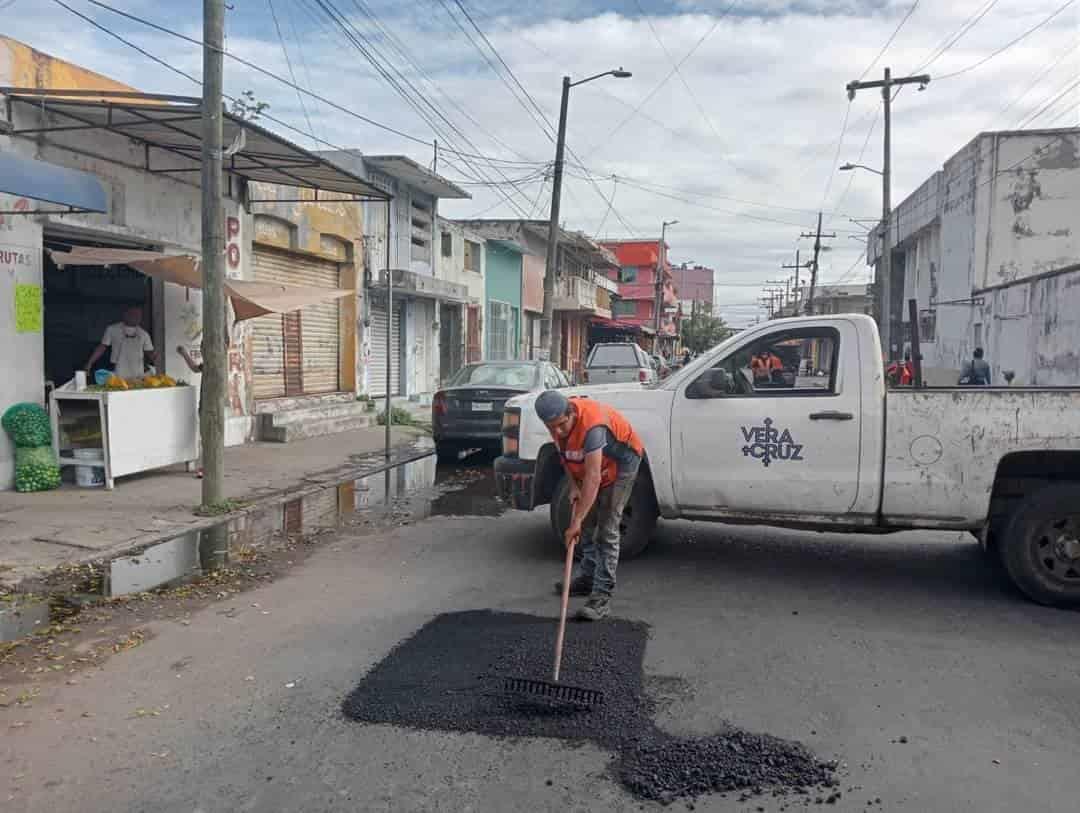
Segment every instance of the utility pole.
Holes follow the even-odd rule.
[[[553,169],[552,192],[549,216],[549,230],[544,282],[543,309],[541,324],[541,347],[549,347],[549,360],[558,366],[561,339],[560,332],[553,318],[559,235],[559,220],[564,161],[569,93],[571,88],[607,76],[623,79],[631,77],[632,73],[621,68],[610,70],[573,82],[569,76],[563,76],[559,123],[557,133],[555,160]]]
[[[204,0],[203,69],[201,175],[202,213],[202,318],[203,322],[201,396],[202,407],[200,423],[204,476],[202,482],[202,503],[205,508],[224,502],[224,433],[227,371],[226,308],[224,287],[225,263],[224,211],[222,177],[224,0]]]
[[[541,347],[550,350],[548,360],[559,366],[561,337],[560,332],[554,322],[554,302],[557,273],[557,260],[559,236],[559,220],[564,158],[568,102],[571,80],[569,76],[563,76],[559,123],[558,127],[549,218],[549,230],[544,282],[543,309],[541,324]]]
[[[809,260],[805,263],[800,263],[800,251],[797,247],[796,252],[795,263],[792,265],[781,265],[781,269],[794,269],[794,297],[795,311],[798,312],[799,308],[799,302],[801,294],[799,280],[799,275],[800,269],[805,268],[809,269],[813,265]]]
[[[766,280],[766,285],[782,285],[785,287],[777,289],[780,302],[781,315],[783,315],[782,311],[788,305],[789,287],[789,283],[785,280]]]
[[[881,227],[883,244],[877,277],[875,282],[878,305],[878,317],[881,340],[886,359],[893,358],[891,338],[891,248],[889,236],[890,232],[891,198],[891,113],[892,87],[918,83],[920,91],[925,89],[932,78],[927,74],[897,78],[891,77],[891,68],[885,67],[883,80],[866,82],[856,81],[850,82],[846,87],[849,99],[854,99],[858,90],[880,88],[884,107],[884,129],[882,181],[883,198]]]
[[[660,354],[660,342],[663,308],[663,297],[666,267],[666,228],[671,225],[676,225],[678,220],[662,221],[662,227],[660,245],[658,251],[658,257],[656,273],[654,305],[655,327],[656,335],[654,352]]]
[[[818,276],[819,262],[819,254],[822,249],[821,240],[824,237],[830,239],[836,239],[836,233],[822,234],[822,212],[819,211],[816,232],[813,234],[804,233],[800,236],[804,238],[814,237],[814,258],[810,261],[811,279],[806,304],[806,312],[809,316],[813,311],[813,303]]]

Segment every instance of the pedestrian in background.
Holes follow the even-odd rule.
[[[983,348],[976,347],[971,360],[964,363],[958,383],[965,386],[989,386],[991,382],[991,369],[989,363],[985,361]]]

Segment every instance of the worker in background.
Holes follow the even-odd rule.
[[[779,356],[770,351],[768,352],[768,365],[770,380],[775,384],[783,384],[782,376],[783,363]]]
[[[911,386],[914,379],[914,369],[911,360],[911,355],[910,351],[905,351],[903,363],[893,362],[887,369],[887,374],[891,383],[895,386]]]
[[[538,417],[545,423],[554,441],[570,485],[571,519],[564,537],[564,545],[570,546],[579,542],[585,520],[596,506],[596,528],[593,537],[582,542],[582,557],[570,584],[570,595],[588,595],[589,599],[577,615],[578,620],[597,621],[609,615],[611,598],[615,587],[621,537],[620,525],[624,509],[632,491],[644,452],[642,443],[628,420],[613,408],[589,398],[568,398],[558,390],[547,390],[538,397],[535,406]],[[559,582],[555,591],[561,593],[563,585]]]
[[[89,379],[96,363],[106,351],[110,351],[110,365],[115,374],[122,378],[138,378],[143,376],[147,365],[158,366],[158,357],[149,334],[141,326],[143,312],[140,306],[130,306],[123,312],[122,321],[109,325],[106,329],[100,343],[94,350],[86,364],[85,369]]]
[[[755,386],[767,385],[770,381],[771,377],[770,370],[771,368],[770,353],[767,349],[763,348],[752,358],[751,365],[751,369]]]
[[[985,361],[983,348],[976,347],[971,360],[964,363],[958,384],[969,386],[989,386],[991,382],[991,372],[990,365]]]
[[[201,375],[204,371],[204,364],[201,359],[196,361],[185,346],[177,345],[176,352],[180,355],[191,372]],[[204,478],[203,456],[200,437],[200,448],[194,476],[198,479]],[[203,390],[200,382],[198,397],[197,410],[199,418],[199,424],[201,428],[201,420],[203,401]],[[230,346],[230,330],[226,326],[225,335],[225,350],[228,351]],[[225,325],[229,324],[228,306],[226,306]],[[205,347],[200,346],[200,356],[205,356]],[[202,341],[205,341],[205,333]]]

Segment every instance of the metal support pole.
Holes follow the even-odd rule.
[[[913,368],[913,386],[920,389],[923,385],[923,380],[920,329],[918,318],[918,307],[917,300],[913,298],[908,300],[911,337],[911,353]]]
[[[203,67],[201,180],[202,209],[201,226],[202,231],[201,260],[203,275],[202,303],[203,335],[202,343],[203,367],[201,382],[202,409],[200,423],[204,476],[202,482],[202,504],[206,507],[220,505],[224,500],[224,434],[227,375],[226,308],[224,285],[225,277],[225,229],[222,179],[223,159],[223,66],[224,0],[204,0]]]
[[[884,70],[884,82],[882,88],[884,111],[883,175],[882,230],[883,243],[881,258],[880,290],[879,297],[881,312],[880,331],[886,359],[893,359],[891,339],[891,245],[890,241],[891,187],[891,71],[887,66]]]
[[[391,199],[386,201],[386,229],[385,252],[387,307],[386,347],[385,392],[385,421],[384,458],[389,460],[391,453],[391,438],[392,416],[391,402],[392,384],[392,356],[394,349],[392,341],[393,313],[393,287],[391,265]]]
[[[562,339],[553,328],[554,302],[557,273],[557,263],[559,236],[559,221],[569,92],[571,85],[570,76],[564,76],[563,80],[559,122],[557,134],[556,149],[549,217],[549,229],[544,282],[543,311],[541,323],[541,347],[549,348],[549,360],[559,366],[559,343]]]

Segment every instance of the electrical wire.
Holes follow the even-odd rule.
[[[927,69],[950,49],[989,13],[997,4],[1000,0],[990,0],[986,5],[968,17],[957,30],[946,36],[942,42],[932,50],[930,56],[921,64],[910,73],[917,74]]]
[[[614,136],[655,96],[706,41],[734,8],[739,0],[733,0],[720,15],[714,19],[712,24],[679,62],[674,64],[672,69],[645,97],[641,99],[632,111],[625,117],[596,145],[586,151],[586,156],[590,157],[604,144],[609,143]]]
[[[857,81],[862,81],[878,62],[888,49],[896,37],[918,7],[921,0],[915,0],[873,60],[859,77]]]
[[[1052,107],[1068,95],[1068,93],[1080,86],[1080,78],[1068,84],[1047,101],[1034,112],[1024,117],[1022,121],[1016,125],[1015,129],[1024,129],[1028,127],[1037,119],[1047,112]]]
[[[982,66],[1022,41],[1033,33],[1046,25],[1076,2],[1076,0],[1067,0],[1066,2],[1037,24],[1020,35],[994,51],[985,57],[961,69],[936,77],[937,82],[965,74]]]
[[[1037,86],[1040,81],[1044,78],[1068,56],[1080,46],[1080,38],[1072,44],[1072,46],[1068,48],[1038,73],[1019,95],[1014,98],[984,125],[983,130],[989,129],[991,123],[1001,117],[1023,99],[1032,90]]]
[[[284,56],[291,81],[296,84],[296,78],[288,51],[275,8],[274,9],[273,0],[267,0],[268,5],[274,25],[282,50]],[[313,133],[314,131],[304,100],[304,95],[300,90],[296,90],[296,95],[306,122],[307,122],[309,132]]]

